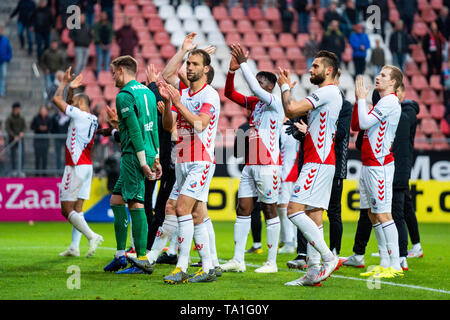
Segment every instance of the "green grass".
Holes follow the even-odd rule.
[[[70,242],[71,226],[67,223],[48,223],[38,222],[31,226],[25,223],[0,223],[0,299],[131,299],[186,300],[196,299],[241,300],[341,299],[345,300],[358,299],[368,300],[415,299],[450,300],[450,255],[448,248],[450,241],[450,224],[420,224],[421,241],[425,254],[423,259],[408,259],[410,269],[402,279],[383,279],[379,289],[369,289],[366,281],[358,275],[362,270],[347,267],[341,268],[319,288],[285,287],[283,283],[300,277],[302,273],[286,269],[286,261],[295,257],[291,255],[278,255],[279,272],[275,274],[258,274],[252,271],[266,260],[267,250],[259,255],[246,255],[247,272],[238,274],[234,273],[224,273],[216,283],[177,285],[163,284],[162,277],[172,270],[174,266],[158,265],[152,275],[119,275],[103,272],[103,268],[113,257],[115,242],[112,224],[91,223],[93,230],[103,235],[105,240],[93,258],[89,259],[84,257],[88,247],[87,240],[83,238],[81,244],[81,256],[77,258],[59,257],[58,253],[64,250]],[[215,222],[216,240],[219,258],[225,261],[232,257],[234,248],[233,239],[233,222]],[[344,231],[341,256],[351,255],[356,227],[356,223],[344,223]],[[67,272],[67,267],[77,265],[81,271],[81,288],[72,290],[67,288],[67,279],[72,275]],[[369,255],[377,250],[373,234],[366,255],[366,265],[377,264],[378,259]],[[191,251],[192,261],[198,261],[198,255]],[[250,234],[247,243],[247,249],[252,241]],[[265,243],[265,228],[263,228],[263,243]]]

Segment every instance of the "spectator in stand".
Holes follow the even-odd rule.
[[[372,49],[370,61],[372,67],[373,73],[373,77],[375,78],[380,72],[382,68],[385,64],[385,54],[384,50],[381,46],[381,40],[379,39],[375,39],[376,47]]]
[[[95,0],[79,0],[79,4],[81,7],[82,11],[85,15],[86,22],[89,27],[92,28],[94,24],[95,18],[95,10],[94,6],[99,1]]]
[[[446,43],[445,39],[439,30],[436,22],[432,22],[430,26],[430,32],[425,35],[422,42],[422,47],[425,54],[427,60],[428,72],[427,76],[429,82],[431,75],[436,74],[441,74],[442,69],[443,55],[443,51]]]
[[[26,34],[28,45],[28,54],[31,55],[33,50],[32,33],[30,28],[32,23],[31,19],[31,15],[36,7],[33,0],[19,0],[18,4],[14,10],[11,14],[8,20],[8,24],[14,16],[18,14],[18,21],[17,23],[19,39],[20,39],[21,47],[23,49],[25,44],[24,35],[24,31]]]
[[[369,5],[369,0],[355,0],[355,6],[356,8],[359,21],[363,20],[364,21],[368,20],[367,19],[367,9]]]
[[[110,57],[110,49],[113,38],[114,33],[112,25],[109,21],[107,12],[102,11],[100,21],[94,25],[94,36],[96,48],[97,56],[97,75],[102,70],[109,71]]]
[[[316,33],[312,31],[311,33],[310,31],[310,37],[308,41],[305,44],[303,51],[304,56],[306,57],[307,65],[307,71],[311,68],[314,57],[319,50],[320,44],[318,41],[318,38]]]
[[[345,8],[342,13],[341,18],[340,28],[344,34],[347,39],[348,39],[352,30],[353,26],[357,24],[359,20],[358,18],[358,14],[355,8],[355,4],[354,4],[353,0],[347,0],[345,7]]]
[[[18,169],[17,153],[21,147],[20,153],[21,152],[22,167],[23,165],[24,156],[22,139],[23,139],[26,126],[25,120],[21,113],[21,105],[19,102],[15,102],[12,106],[12,111],[6,120],[5,124],[5,128],[8,136],[8,144],[15,142],[15,144],[10,148],[11,154],[11,166],[14,171]]]
[[[36,173],[37,177],[38,175],[45,176],[46,174],[45,172],[47,168],[47,157],[49,149],[49,141],[48,137],[38,137],[40,136],[34,138],[35,165]],[[39,135],[46,134],[50,133],[51,120],[49,116],[47,106],[41,106],[37,115],[33,119],[30,127],[34,132],[34,133]]]
[[[11,45],[8,38],[7,37],[3,35],[3,28],[4,27],[0,26],[0,98],[1,98],[5,97],[6,91],[6,82],[7,68],[7,64],[11,61],[12,57],[12,50]]]
[[[339,60],[339,65],[341,62],[342,54],[345,50],[345,38],[343,34],[339,28],[339,20],[332,20],[329,25],[328,28],[323,37],[320,47],[321,50],[326,50],[332,52],[336,54]]]
[[[310,17],[310,12],[313,7],[313,0],[296,0],[298,1],[294,1],[294,5],[298,13],[298,33],[308,33],[308,29]]]
[[[70,118],[60,111],[55,108],[53,114],[51,117],[50,133],[54,134],[65,135],[67,134],[68,127],[70,123]],[[62,173],[64,166],[65,147],[66,139],[65,137],[55,137],[54,140],[54,147],[56,158],[56,167],[59,172]]]
[[[436,21],[438,28],[446,40],[448,40],[450,35],[450,20],[449,11],[448,7],[444,6],[440,9],[438,17]]]
[[[354,77],[356,80],[356,76],[360,74],[364,74],[366,66],[366,62],[367,50],[370,49],[370,42],[368,36],[364,32],[362,24],[356,24],[355,27],[355,31],[350,35],[349,42],[352,48],[353,52],[353,60],[355,69],[355,73]]]
[[[326,30],[327,30],[330,23],[334,20],[341,21],[341,16],[337,11],[337,3],[336,1],[332,1],[330,4],[329,9],[325,12],[323,22],[323,29]]]
[[[93,39],[93,32],[86,20],[86,15],[82,13],[80,16],[80,28],[72,29],[69,33],[69,37],[74,41],[75,57],[75,70],[74,68],[75,75],[78,75],[81,71],[85,69],[89,56],[89,47]]]
[[[404,22],[406,29],[407,34],[411,34],[414,20],[414,16],[418,11],[418,1],[416,0],[396,0],[395,3],[398,11],[400,15],[400,19]]]
[[[50,47],[50,41],[51,29],[55,27],[53,15],[50,9],[47,5],[47,0],[40,0],[39,5],[33,12],[31,16],[32,25],[32,29],[35,33],[35,38],[37,50],[37,60],[39,60],[43,52]]]
[[[101,11],[107,13],[108,19],[110,22],[112,24],[114,20],[114,0],[100,0],[100,3]]]
[[[115,32],[116,43],[117,43],[120,49],[120,56],[129,55],[134,57],[134,50],[137,46],[139,41],[137,34],[135,30],[131,25],[131,21],[128,16],[124,16],[124,24],[120,29]]]
[[[59,48],[59,44],[57,40],[53,40],[51,43],[49,48],[42,53],[40,60],[40,64],[41,68],[45,71],[46,87],[47,89],[51,87],[55,79],[55,75],[56,71],[60,70],[64,70],[66,66],[66,58],[63,52]]]
[[[64,71],[60,70],[59,70],[55,72],[55,79],[52,85],[46,90],[47,92],[47,97],[45,105],[49,107],[50,108],[57,108],[57,106],[53,103],[52,99],[58,87],[64,76]]]
[[[389,21],[389,11],[388,0],[372,0],[372,5],[377,5],[380,9],[381,16],[380,17],[380,28],[375,28],[374,32],[382,35],[383,41],[385,41],[386,40],[385,35],[385,26],[387,21]]]
[[[294,20],[295,10],[293,6],[293,0],[280,0],[279,3],[279,9],[282,21],[283,28],[283,32],[286,33],[290,33],[292,29],[291,27]]]
[[[391,35],[389,43],[389,48],[392,54],[393,58],[393,64],[398,67],[404,72],[404,66],[409,48],[408,45],[409,45],[408,36],[403,28],[403,20],[398,20],[395,25],[394,31]]]

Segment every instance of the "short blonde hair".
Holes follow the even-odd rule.
[[[385,68],[390,70],[390,76],[391,80],[395,80],[394,91],[398,91],[397,90],[403,82],[403,72],[397,67],[391,65],[387,65],[383,67],[383,69]]]
[[[136,60],[132,57],[128,55],[124,56],[121,56],[115,59],[111,62],[111,66],[115,68],[123,67],[131,74],[136,75],[138,67],[138,64]]]

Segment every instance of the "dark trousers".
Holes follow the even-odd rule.
[[[12,146],[10,150],[11,154],[10,153],[11,162],[11,166],[13,170],[19,169],[19,160],[18,158],[20,153],[21,155],[21,167],[20,169],[23,169],[24,165],[24,150],[23,146],[24,144],[23,140],[22,140]],[[9,143],[10,143],[14,140],[10,140]]]
[[[343,227],[341,217],[341,202],[343,187],[343,179],[335,177],[333,180],[333,184],[328,208],[327,213],[330,225],[330,250],[336,249],[337,254],[339,254],[341,246]],[[300,255],[306,255],[306,248],[307,240],[299,230],[297,230],[297,253]]]
[[[407,194],[406,192],[404,211],[404,218],[407,226],[411,241],[412,244],[415,244],[420,243],[420,238],[418,225],[417,218],[415,212],[415,210],[409,190],[408,190]]]
[[[46,170],[47,168],[47,158],[49,146],[49,141],[46,139],[36,139],[34,140],[35,162],[35,169],[38,170]],[[45,175],[45,173],[43,172],[36,172],[37,175]]]
[[[367,244],[370,238],[372,228],[372,224],[369,218],[368,213],[368,209],[360,209],[360,216],[357,224],[357,228],[354,241],[353,252],[358,255],[364,255]]]
[[[360,58],[354,57],[353,59],[355,70],[355,78],[356,80],[356,76],[361,74],[363,75],[365,71],[366,65],[366,63],[365,58]]]
[[[254,206],[254,208],[251,214],[251,230],[252,234],[253,242],[261,242],[261,232],[262,228],[261,213],[261,206],[260,202],[256,202]]]
[[[35,32],[35,37],[37,49],[37,59],[39,60],[43,52],[48,48],[49,48],[50,42],[50,32],[46,33],[43,33]]]
[[[146,189],[144,206],[148,225],[147,248],[150,251],[155,239],[158,228],[162,226],[165,218],[165,209],[166,203],[170,195],[172,189],[175,182],[175,170],[173,169],[163,168],[163,173],[161,177],[160,184],[160,188],[157,197],[154,210],[155,213],[153,215],[153,208],[152,197],[156,182],[155,180],[151,181],[151,180],[146,179],[145,186]]]
[[[330,225],[330,250],[335,249],[338,255],[340,253],[343,228],[341,217],[341,203],[343,187],[343,179],[335,177],[333,180],[333,184],[328,208],[327,213]]]
[[[442,70],[442,55],[439,53],[430,53],[431,57],[427,59],[428,75],[427,73],[428,81],[430,81],[431,75],[435,75],[436,74],[440,75]]]
[[[406,257],[407,255],[408,237],[408,233],[406,227],[404,216],[405,208],[405,204],[406,194],[409,193],[409,189],[393,189],[392,208],[392,216],[397,228],[398,233],[399,245],[399,251],[400,257]]]

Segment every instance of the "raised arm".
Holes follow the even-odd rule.
[[[198,44],[193,44],[194,37],[196,36],[196,33],[191,33],[186,36],[184,41],[181,47],[173,57],[169,61],[163,71],[162,75],[164,80],[168,83],[175,87],[177,87],[180,80],[177,74],[179,67],[182,62],[185,55],[191,50],[195,49]]]
[[[359,75],[356,80],[355,85],[355,94],[357,98],[358,110],[357,109],[358,115],[358,121],[360,129],[364,130],[368,129],[378,122],[380,120],[372,113],[367,113],[367,107],[366,98],[370,88],[365,88],[364,83],[363,76]]]
[[[282,102],[284,111],[286,116],[290,119],[300,116],[305,115],[309,110],[313,109],[313,104],[309,100],[305,98],[299,101],[294,101],[291,95],[290,88],[291,90],[292,85],[290,81],[290,73],[288,70],[284,70],[280,68],[280,73],[277,82],[281,89],[282,93],[281,98],[282,96]]]
[[[176,128],[176,114],[172,109],[172,104],[169,93],[168,88],[168,84],[164,82],[158,82],[158,88],[159,92],[163,99],[164,103],[164,109],[162,113],[162,119],[163,129],[172,133]]]
[[[82,74],[79,75],[72,81],[74,74],[71,74],[71,66],[66,71],[62,80],[52,99],[53,102],[61,112],[65,113],[67,105],[72,102],[73,90],[79,87],[82,83]],[[70,85],[68,97],[68,101],[66,102],[63,97],[64,89],[70,82]]]

